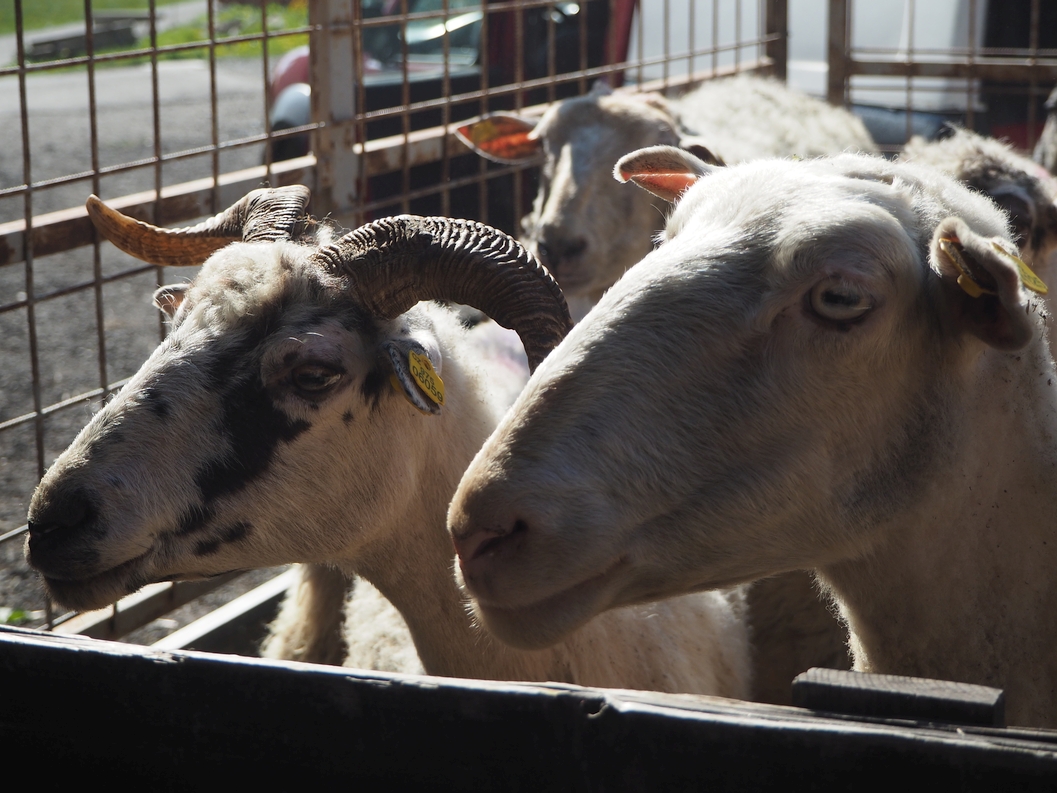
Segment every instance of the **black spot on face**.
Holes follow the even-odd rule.
[[[385,389],[389,387],[388,378],[385,371],[379,367],[370,371],[365,377],[361,386],[361,393],[365,401],[371,404],[372,409],[377,408]]]
[[[239,491],[250,481],[266,471],[280,441],[290,443],[312,426],[307,421],[291,419],[273,405],[269,395],[256,378],[249,378],[249,382],[243,382],[237,389],[233,389],[223,398],[220,425],[227,437],[230,447],[228,453],[206,465],[196,473],[195,480],[206,503],[220,496]]]
[[[205,528],[207,524],[212,518],[214,513],[212,509],[208,507],[193,506],[181,517],[176,532],[177,536],[184,536],[198,532]]]
[[[213,539],[199,541],[195,546],[194,553],[199,556],[211,555],[219,550],[220,546],[242,540],[252,532],[252,524],[240,521],[221,529]]]
[[[351,410],[346,410],[342,416],[342,421],[347,425],[352,423],[354,419],[353,412],[352,414]]]
[[[211,359],[200,364],[208,384],[215,393],[220,409],[215,419],[214,429],[224,437],[218,444],[218,455],[196,472],[195,479],[206,505],[215,499],[239,491],[267,470],[280,443],[290,443],[310,428],[311,422],[292,419],[274,405],[272,396],[262,382],[260,373],[262,341],[282,327],[282,301],[260,309],[238,332],[216,342]],[[362,328],[371,324],[360,306],[346,303],[337,308],[322,297],[315,312],[281,328],[284,336],[295,336],[312,328],[325,318],[337,317],[346,327]],[[379,372],[379,390],[384,381]]]

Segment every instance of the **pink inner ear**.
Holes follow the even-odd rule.
[[[630,180],[650,192],[668,200],[676,199],[700,178],[697,174],[681,172],[633,172],[621,171],[621,175],[625,181]]]

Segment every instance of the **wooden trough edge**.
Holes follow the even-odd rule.
[[[77,637],[0,627],[0,679],[10,682],[0,703],[0,738],[9,746],[48,746],[48,780],[64,773],[132,774],[153,789],[176,789],[217,775],[271,786],[362,783],[467,790],[754,789],[763,787],[848,789],[907,782],[942,784],[944,790],[1052,789],[1057,782],[1057,732],[961,727],[878,719],[866,722],[798,709],[706,697],[401,675],[179,651],[165,652]]]

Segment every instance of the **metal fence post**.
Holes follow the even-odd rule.
[[[827,100],[832,104],[841,106],[845,104],[848,73],[847,63],[848,55],[848,0],[830,0],[828,18],[828,59]]]
[[[788,0],[767,0],[766,9],[766,35],[778,37],[766,43],[766,53],[773,63],[774,76],[784,83],[787,79],[788,43]]]
[[[316,215],[347,212],[356,204],[359,181],[360,158],[355,149],[355,106],[357,71],[354,56],[353,23],[353,2],[358,0],[315,0],[309,4],[309,22],[312,27],[310,50],[312,88],[311,101],[313,122],[323,124],[314,133],[313,149],[317,160],[317,181],[313,208]]]

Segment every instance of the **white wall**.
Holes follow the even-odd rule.
[[[642,18],[642,55],[644,59],[660,56],[666,52],[685,56],[668,65],[668,75],[672,77],[685,74],[690,70],[690,52],[713,47],[713,26],[716,32],[716,41],[719,46],[733,45],[740,41],[755,40],[758,35],[760,4],[757,0],[666,0],[641,0]],[[718,67],[733,66],[737,57],[743,62],[756,59],[762,55],[759,47],[752,45],[718,53],[715,58],[710,54],[693,57],[693,71],[711,68],[715,62]],[[639,59],[639,15],[636,11],[628,54],[628,60]],[[659,65],[643,68],[643,82],[664,77],[664,66]],[[626,79],[629,85],[638,81],[638,69],[628,70]],[[665,24],[666,6],[668,22],[668,46],[665,48]],[[715,26],[713,17],[714,9],[717,17]],[[691,7],[694,18],[691,26]]]
[[[861,54],[861,58],[903,60],[910,51],[916,61],[938,57],[926,51],[962,49],[968,48],[970,11],[975,4],[976,21],[974,35],[977,47],[982,46],[987,0],[915,0],[853,0],[851,11],[852,48],[884,48],[885,54]],[[790,31],[789,82],[800,89],[822,97],[826,90],[827,0],[789,0]],[[979,110],[979,102],[974,93],[970,96],[966,80],[919,78],[914,80],[911,103],[915,109],[937,111],[964,111],[971,100]],[[899,108],[907,107],[906,79],[900,78],[855,77],[853,81],[852,98],[853,103]]]

